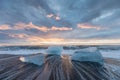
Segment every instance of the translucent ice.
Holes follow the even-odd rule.
[[[48,49],[46,50],[46,54],[52,54],[61,55],[63,48],[64,47],[58,46],[52,46],[48,47]]]
[[[24,56],[20,57],[20,61],[25,62],[32,63],[40,66],[40,65],[44,64],[44,55],[42,54],[36,54],[28,56],[22,57]]]
[[[87,63],[87,61],[92,62],[96,62],[100,64],[103,64],[103,58],[101,54],[97,49],[98,48],[93,47],[89,47],[91,48],[81,49],[78,51],[77,51],[72,55],[71,60],[79,61],[84,62],[86,61]]]

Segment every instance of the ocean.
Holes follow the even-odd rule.
[[[63,49],[62,54],[66,54],[70,55],[77,51],[79,51],[81,49],[92,47],[97,47],[98,49],[101,53],[103,57],[111,58],[120,59],[120,46],[116,45],[113,46],[109,45],[111,46],[103,45],[101,46],[63,46]],[[8,54],[21,55],[19,54],[25,55],[34,54],[41,53],[46,54],[46,49],[50,46],[1,46],[0,49],[0,54]]]

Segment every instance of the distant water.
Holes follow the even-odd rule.
[[[15,55],[19,54],[23,54],[26,55],[30,54],[43,53],[45,54],[47,52],[45,52],[48,47],[49,46],[1,46],[0,49],[0,54],[17,54]],[[120,59],[120,46],[93,46],[96,47],[100,50],[101,54],[102,52],[103,57],[107,57],[112,58]],[[92,46],[63,46],[63,50],[64,49],[62,53],[63,54],[69,54],[70,55],[74,53],[74,52],[80,50],[78,49],[82,49],[87,48]]]

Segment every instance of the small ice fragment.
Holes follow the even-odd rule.
[[[25,57],[21,56],[19,59],[21,60],[19,61],[25,62]]]

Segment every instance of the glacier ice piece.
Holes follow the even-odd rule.
[[[52,46],[48,47],[48,49],[46,50],[46,54],[51,55],[55,55],[53,54],[57,55],[61,55],[63,48],[62,46]]]
[[[44,57],[45,59],[44,54],[43,54],[39,53],[41,54],[36,54],[28,56],[23,57],[22,55],[19,59],[21,60],[19,61],[30,63],[32,63],[40,66],[43,65],[45,60],[44,61]]]
[[[78,51],[77,51],[72,55],[71,60],[83,62],[95,62],[100,64],[103,65],[103,58],[101,54],[97,48],[95,47],[88,47],[90,48],[81,49]]]

